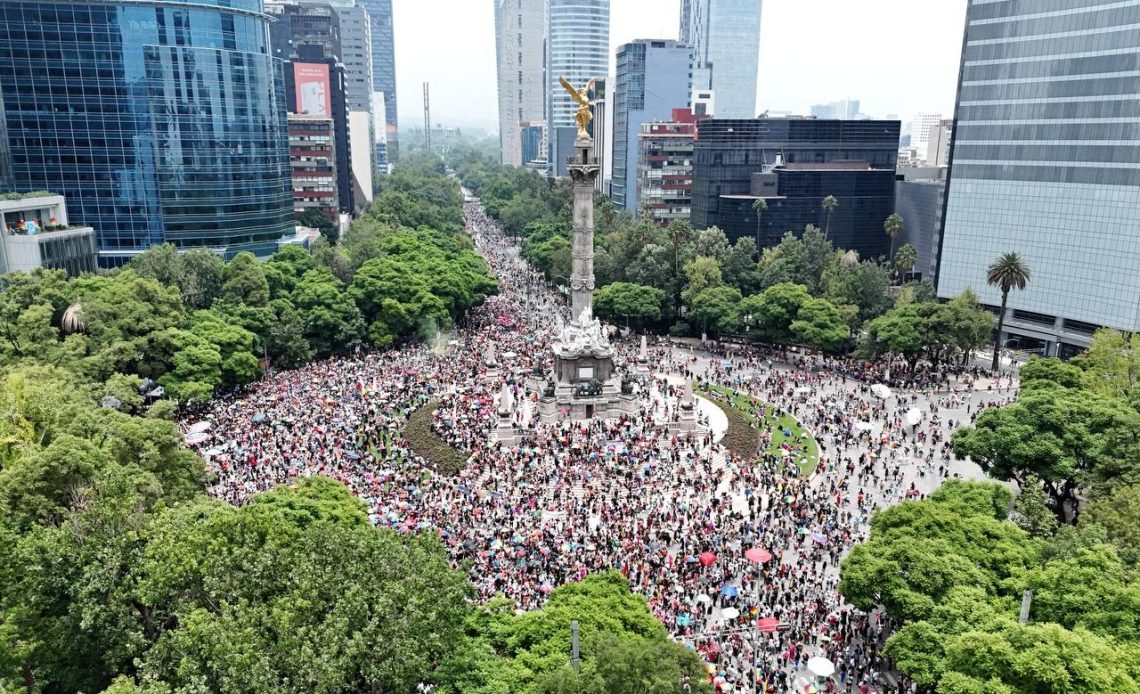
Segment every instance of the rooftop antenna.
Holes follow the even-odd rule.
[[[423,100],[424,116],[425,138],[425,147],[429,152],[432,146],[431,140],[430,108],[429,83],[424,81],[423,86]]]

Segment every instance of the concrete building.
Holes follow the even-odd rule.
[[[29,272],[38,268],[63,269],[71,277],[98,270],[98,250],[94,231],[90,226],[70,225],[64,196],[32,193],[16,199],[0,199],[0,274],[18,271]]]
[[[704,117],[695,115],[688,109],[674,109],[668,122],[648,123],[642,124],[639,135],[638,172],[638,209],[647,209],[652,219],[661,226],[666,226],[674,220],[689,220],[691,212],[693,143],[696,132],[696,122]]]
[[[910,135],[909,148],[915,151],[917,160],[923,164],[927,163],[929,143],[933,137],[937,137],[938,129],[943,120],[941,113],[917,113],[913,118],[910,125]]]
[[[856,120],[860,113],[860,100],[847,98],[847,99],[827,103],[814,105],[810,107],[810,115],[818,119],[831,120]]]
[[[886,253],[890,244],[881,226],[894,209],[894,179],[900,121],[791,119],[766,118],[746,120],[711,119],[698,122],[693,158],[692,224],[697,230],[719,225],[730,237],[756,233],[756,217],[750,206],[755,197],[782,196],[798,202],[769,201],[769,209],[761,217],[761,246],[779,239],[787,230],[802,232],[803,224],[811,223],[823,228],[826,218],[819,206],[824,196],[833,194],[841,202],[832,219],[832,237],[837,246],[857,249],[864,258]],[[770,173],[782,163],[784,172],[768,178],[765,188],[754,188],[754,174]],[[843,166],[844,162],[859,162],[860,167]],[[777,209],[788,205],[786,215]]]
[[[950,157],[950,145],[954,121],[950,119],[943,119],[931,134],[926,155],[926,165],[932,167],[945,167],[949,165]]]
[[[716,104],[716,116],[722,118],[751,118],[756,116],[756,96],[759,56],[761,0],[681,0],[679,40],[691,48],[693,57],[691,75],[693,92],[711,92]],[[698,100],[691,97],[688,103],[691,107]]]
[[[386,153],[389,161],[397,161],[399,149],[398,140],[397,92],[394,51],[394,32],[392,14],[392,0],[357,0],[369,14],[372,69],[372,92],[381,92],[385,95],[386,109]]]
[[[273,58],[268,43],[269,18],[258,0],[204,0],[192,3],[92,0],[77,2],[5,1],[0,6],[0,117],[13,187],[22,191],[52,190],[66,197],[72,222],[96,229],[101,265],[116,266],[154,245],[169,242],[181,249],[207,248],[228,256],[247,250],[263,256],[275,251],[281,237],[294,233],[287,128],[280,62]]]
[[[545,75],[544,71],[547,18],[546,3],[529,0],[494,0],[500,145],[501,164],[519,166],[527,162],[522,153],[522,128],[545,120]]]
[[[670,40],[637,40],[619,47],[617,53],[614,111],[613,173],[610,196],[616,206],[632,211],[638,210],[637,180],[638,140],[642,124],[668,120],[676,107],[687,104],[691,90],[688,78],[692,53],[686,45]]]
[[[904,230],[895,243],[895,250],[908,243],[916,248],[917,255],[916,263],[911,272],[915,279],[935,278],[937,266],[937,253],[941,231],[946,183],[946,167],[912,167],[898,169],[895,184],[895,211],[904,219]]]
[[[971,0],[968,5],[938,278],[938,295],[949,299],[969,286],[991,308],[1001,305],[1000,290],[986,284],[987,266],[1004,252],[1017,252],[1033,274],[1026,289],[1010,292],[1005,326],[1010,346],[1064,356],[1079,352],[1099,325],[1131,332],[1140,330],[1140,180],[1140,80],[1135,76],[1140,48],[1140,6],[1089,0],[1070,0],[1062,5],[1046,0],[995,3]]]
[[[558,81],[563,76],[577,89],[592,79],[604,78],[608,75],[609,59],[610,0],[548,0],[547,31],[546,85],[548,137],[548,165],[552,175],[560,177],[567,174],[567,159],[572,155],[576,129],[574,118],[577,105]]]
[[[596,79],[592,99],[594,103],[591,110],[592,116],[590,130],[593,140],[593,154],[600,167],[600,175],[595,178],[595,189],[599,192],[609,193],[608,186],[612,178],[612,162],[613,124],[612,119],[614,100],[611,88],[614,82],[607,77]]]
[[[338,219],[339,214],[334,129],[333,120],[328,117],[289,113],[288,118],[294,209],[298,215],[311,210],[320,211],[334,221]]]

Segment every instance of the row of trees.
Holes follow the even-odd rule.
[[[674,333],[755,331],[772,341],[805,344],[831,351],[843,351],[853,346],[865,323],[891,309],[895,302],[887,292],[892,283],[891,271],[884,263],[837,250],[822,230],[810,226],[800,233],[788,232],[780,243],[759,253],[754,238],[741,238],[731,244],[721,229],[694,230],[687,222],[675,221],[666,228],[616,209],[606,197],[597,199],[594,269],[598,286],[595,309],[600,316],[633,325],[672,321]],[[570,190],[564,182],[552,184],[531,171],[503,167],[472,150],[458,150],[453,162],[458,172],[510,234],[521,237],[521,254],[553,282],[565,282],[571,268]],[[933,303],[933,288],[927,283],[909,287],[904,303]],[[896,255],[896,267],[903,275],[915,265],[914,247],[903,246]],[[769,322],[764,306],[778,301],[790,302],[777,322]],[[902,220],[895,215],[884,223],[884,231],[894,239],[902,230]],[[781,285],[797,285],[806,292],[806,297]],[[797,331],[789,328],[798,319]]]
[[[378,206],[353,226],[339,245],[320,243],[313,253],[297,247],[286,248],[264,263],[243,252],[227,262],[207,251],[178,252],[170,244],[152,248],[118,271],[67,279],[62,272],[45,270],[7,275],[0,297],[0,365],[39,364],[63,367],[90,383],[106,382],[117,374],[150,379],[183,402],[208,399],[218,387],[245,384],[259,377],[267,361],[277,367],[290,367],[366,344],[384,347],[399,339],[433,333],[498,290],[495,280],[463,231],[461,201],[457,183],[443,174],[442,165],[419,170],[412,164],[389,177],[381,196],[397,208],[403,199],[409,212],[400,214]],[[121,388],[113,396],[122,401]]]
[[[840,591],[860,609],[882,606],[902,627],[888,640],[887,655],[926,692],[1069,692],[1140,691],[1140,453],[1140,338],[1106,330],[1096,333],[1088,351],[1072,360],[1033,359],[1021,368],[1021,392],[1017,403],[983,410],[973,424],[955,430],[950,441],[955,454],[976,461],[991,478],[1017,484],[1016,502],[1006,486],[949,481],[926,501],[904,503],[875,515],[869,541],[855,548],[844,563]],[[1017,621],[1024,590],[1033,590],[1028,624]]]
[[[1136,565],[1124,560],[1120,551],[1130,548],[1113,540],[1099,516],[1118,523],[1118,512],[1105,508],[1057,534],[1032,520],[1040,517],[1040,499],[1024,491],[1015,505],[1010,490],[998,485],[950,480],[926,500],[906,502],[875,514],[869,540],[853,549],[842,565],[840,592],[856,606],[867,611],[881,606],[900,628],[888,639],[885,654],[925,692],[944,694],[1092,694],[1096,692],[1140,692],[1140,583],[1136,578]],[[1025,590],[1033,590],[1028,622],[1019,622],[1019,608]]]

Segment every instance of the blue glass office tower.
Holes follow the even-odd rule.
[[[371,25],[371,43],[373,92],[383,92],[385,96],[387,129],[386,127],[388,159],[393,162],[398,161],[398,137],[397,98],[394,51],[394,33],[392,13],[392,0],[358,0],[359,5],[363,6],[367,11]]]
[[[692,87],[695,93],[712,93],[713,106],[712,113],[716,118],[731,119],[753,118],[756,114],[756,101],[760,34],[761,0],[681,0],[680,41],[691,47],[693,52],[692,71]]]
[[[208,247],[230,255],[245,249],[266,255],[276,249],[278,239],[293,232],[291,183],[281,64],[269,56],[267,22],[258,0],[182,0],[66,3],[8,0],[0,4],[0,79],[13,182],[18,190],[46,189],[67,196],[72,219],[96,229],[102,265],[117,265],[152,245],[169,242],[181,248]]]
[[[987,285],[986,269],[1002,252],[1019,252],[1033,275],[1025,290],[1011,292],[1005,329],[1014,337],[1008,346],[1064,356],[1081,350],[1099,325],[1135,333],[1140,326],[1140,123],[1140,3],[1103,0],[1029,0],[995,2],[972,0],[968,6],[938,277],[938,295],[948,299],[968,287],[995,310],[1001,303],[1000,290]]]
[[[620,46],[617,53],[616,84],[614,95],[613,167],[611,197],[615,205],[635,212],[639,203],[637,191],[637,172],[639,137],[642,123],[670,120],[672,109],[686,107],[690,96],[689,74],[691,51],[687,46],[671,40],[637,40]]]

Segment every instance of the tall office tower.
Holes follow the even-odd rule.
[[[971,287],[988,306],[1000,306],[1000,291],[986,283],[987,266],[1004,252],[1018,252],[1033,274],[1025,290],[1011,292],[1005,330],[1021,339],[1018,345],[1064,356],[1082,349],[1098,325],[1133,332],[1140,330],[1140,186],[1140,81],[1135,77],[1140,51],[1140,6],[1099,0],[1028,0],[996,3],[971,0],[968,6],[939,268],[938,295],[949,298]]]
[[[756,116],[756,94],[759,54],[761,0],[681,0],[680,41],[692,48],[692,88],[694,92],[712,92],[718,118],[752,118]]]
[[[810,107],[810,115],[819,119],[832,120],[830,119],[847,120],[855,120],[859,114],[860,106],[860,100],[847,98],[843,100],[836,101],[823,104],[817,104]]]
[[[281,238],[294,232],[287,126],[280,62],[271,57],[268,44],[269,17],[261,12],[260,0],[203,0],[192,5],[144,1],[43,2],[8,0],[0,4],[0,88],[14,186],[21,190],[48,190],[66,196],[72,221],[96,229],[101,265],[117,266],[151,246],[169,241],[180,248],[206,247],[229,256],[246,249],[263,256],[275,251]]]
[[[670,120],[673,109],[687,104],[691,90],[688,76],[692,54],[686,45],[670,40],[637,40],[619,47],[617,53],[614,115],[613,168],[610,196],[616,206],[634,211],[638,209],[637,180],[638,137],[643,123]]]
[[[571,156],[576,129],[574,117],[578,106],[559,83],[559,77],[564,77],[577,88],[584,86],[590,79],[603,78],[608,74],[608,60],[610,17],[610,0],[548,0],[546,80],[548,143],[548,164],[550,172],[557,177],[566,175],[567,158]]]
[[[909,147],[915,151],[919,160],[925,162],[931,138],[937,138],[939,125],[942,120],[942,113],[916,113],[911,122]]]
[[[392,15],[392,0],[358,0],[359,4],[365,8],[368,14],[371,26],[372,90],[385,93],[386,115],[387,153],[389,161],[398,161],[397,96],[394,51],[394,35]]]
[[[545,120],[544,74],[546,23],[546,3],[534,0],[493,0],[495,4],[495,19],[500,145],[501,163],[516,166],[527,163],[522,154],[522,129],[530,124]]]

